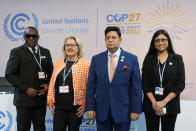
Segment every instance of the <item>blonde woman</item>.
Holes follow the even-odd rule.
[[[89,61],[83,58],[83,55],[82,46],[77,39],[73,36],[70,36],[65,39],[63,46],[63,50],[62,50],[64,57],[56,61],[54,65],[52,77],[49,86],[48,94],[47,99],[47,104],[49,107],[51,112],[54,116],[53,125],[54,131],[65,131],[68,125],[68,127],[69,131],[79,131],[80,124],[81,124],[85,108],[86,87],[87,83],[88,76],[89,70]]]

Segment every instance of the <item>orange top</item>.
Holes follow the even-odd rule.
[[[89,61],[83,58],[80,58],[76,64],[72,67],[73,87],[74,93],[74,101],[73,105],[83,105],[81,106],[85,107],[86,89],[87,84],[88,76],[90,65]],[[53,104],[55,101],[55,85],[56,79],[61,70],[66,66],[66,63],[64,62],[64,58],[57,60],[54,65],[53,72],[49,85],[48,93],[47,98],[47,105]]]

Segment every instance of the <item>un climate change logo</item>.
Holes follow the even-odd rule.
[[[29,26],[35,26],[38,30],[38,19],[36,15],[32,13],[30,15],[23,13],[17,13],[19,14],[15,14],[15,16],[13,16],[10,14],[7,16],[6,17],[4,21],[3,29],[5,33],[6,36],[12,41],[18,42],[19,40],[23,41],[23,37],[24,29]]]
[[[4,112],[0,111],[0,131],[10,131],[11,126],[12,128],[12,124],[13,120],[12,122],[12,116],[10,112],[6,111],[6,115]]]

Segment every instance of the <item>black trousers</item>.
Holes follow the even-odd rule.
[[[148,131],[159,131],[159,127],[160,121],[161,119],[161,131],[174,131],[176,119],[177,119],[177,115],[169,115],[161,116],[161,117],[154,114],[149,114],[145,113],[146,124],[147,130]]]
[[[71,110],[64,110],[60,109],[56,108],[58,109],[55,108],[55,111],[53,121],[53,127],[54,131],[66,131],[67,125],[68,127],[68,131],[79,131],[81,122],[82,122],[82,119],[83,117],[78,118],[76,115],[77,111],[78,108],[75,108]]]
[[[17,113],[17,130],[20,131],[30,131],[31,126],[31,122],[33,123],[33,127],[34,131],[44,131],[46,130],[45,125],[46,106],[36,106],[34,107],[16,107]]]

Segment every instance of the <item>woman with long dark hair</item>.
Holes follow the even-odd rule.
[[[180,112],[180,94],[185,87],[185,74],[184,63],[181,55],[175,54],[172,44],[171,39],[168,33],[164,30],[157,30],[154,34],[150,44],[149,50],[145,58],[143,63],[142,74],[142,80],[144,96],[143,105],[143,110],[145,114],[146,120],[147,131],[159,131],[159,124],[161,119],[162,131],[174,131],[177,114],[181,113]]]

